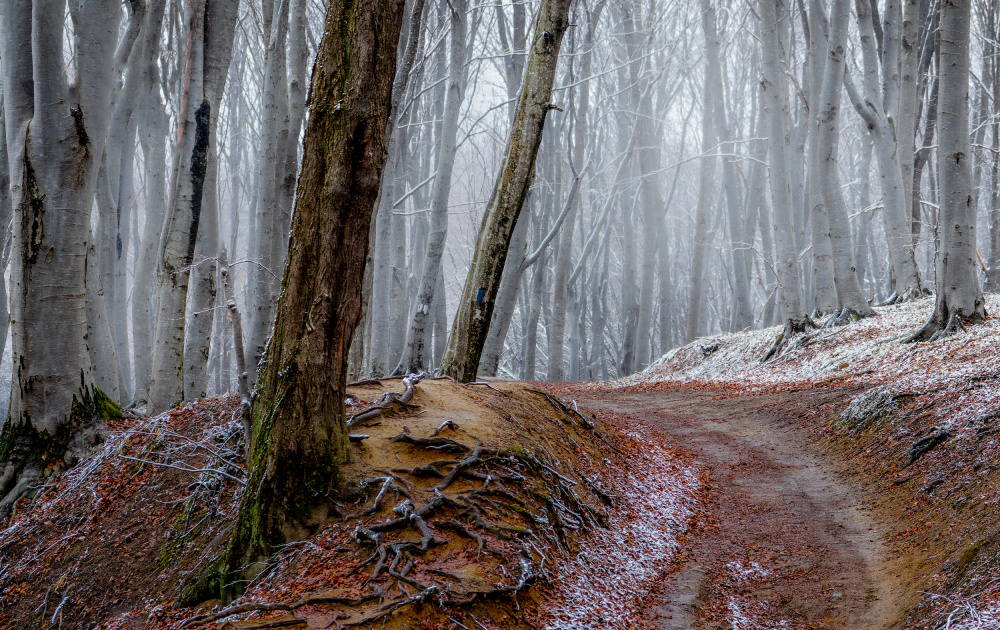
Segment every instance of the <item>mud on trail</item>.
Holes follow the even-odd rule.
[[[582,407],[599,414],[626,415],[664,436],[666,442],[693,453],[695,462],[708,470],[708,489],[703,511],[693,524],[670,571],[646,599],[643,624],[647,628],[670,630],[713,628],[769,629],[774,628],[879,630],[900,627],[918,595],[903,576],[913,573],[903,560],[894,560],[885,540],[889,532],[863,507],[864,493],[847,480],[834,459],[821,454],[815,442],[799,424],[802,411],[848,398],[852,392],[823,390],[770,395],[727,397],[711,392],[682,389],[665,391],[572,393]]]

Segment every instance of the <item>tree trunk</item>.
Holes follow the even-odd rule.
[[[884,207],[883,212],[884,224],[895,283],[895,296],[892,300],[905,300],[924,294],[916,264],[913,243],[909,227],[903,176],[898,160],[899,154],[895,128],[888,116],[897,91],[894,87],[880,87],[878,80],[878,55],[874,40],[871,5],[867,0],[857,0],[856,4],[865,70],[863,100],[848,77],[845,83],[855,108],[865,122],[873,143],[881,174],[880,180]],[[894,39],[897,43],[899,38],[890,38],[889,21],[886,30],[887,49],[895,49],[887,44]],[[895,86],[893,81],[883,81],[883,85]],[[887,7],[887,15],[892,14]],[[891,72],[885,68],[884,74]]]
[[[708,246],[709,230],[709,214],[714,181],[716,156],[714,151],[715,141],[713,136],[712,107],[705,107],[702,111],[701,172],[700,170],[697,203],[695,210],[695,227],[689,285],[688,306],[685,335],[685,343],[690,343],[698,337],[699,331],[705,327],[702,321],[702,307],[704,283],[704,271]],[[706,76],[703,86],[702,103],[710,103],[713,98],[712,88]],[[784,134],[780,141],[784,149]],[[786,177],[788,172],[786,168],[783,173]]]
[[[781,60],[778,27],[778,5],[781,0],[760,0],[762,56],[762,78],[768,123],[768,158],[773,212],[777,273],[781,287],[782,318],[786,320],[799,319],[806,315],[804,307],[799,273],[798,258],[792,239],[792,228],[791,193],[787,178],[788,168],[787,150],[784,142],[787,132],[786,126],[788,110],[786,79],[780,67]]]
[[[840,105],[845,68],[844,60],[850,11],[849,0],[834,0],[831,7],[827,65],[820,100],[819,124],[820,182],[829,220],[833,250],[834,276],[840,307],[861,316],[866,316],[874,314],[861,289],[857,277],[853,246],[842,189],[840,185],[838,164],[840,127]]]
[[[189,25],[189,45],[182,94],[180,150],[173,201],[163,227],[157,271],[156,312],[153,340],[152,378],[150,389],[150,407],[155,413],[173,406],[185,400],[184,374],[185,368],[184,351],[188,289],[203,211],[210,213],[218,209],[204,207],[204,193],[209,174],[208,165],[214,158],[212,147],[225,78],[231,57],[237,13],[236,8],[224,0],[202,0],[193,7]],[[217,254],[217,243],[213,255]]]
[[[119,38],[120,4],[113,0],[83,0],[74,16],[73,45],[80,72],[72,90],[65,79],[64,45],[66,34],[64,5],[52,0],[9,0],[0,4],[0,36],[6,141],[9,158],[13,220],[14,265],[11,274],[11,333],[14,370],[12,385],[10,415],[0,434],[1,489],[0,514],[7,514],[18,497],[31,491],[39,478],[75,461],[83,449],[98,440],[102,422],[118,408],[95,386],[88,325],[88,272],[97,268],[88,262],[92,240],[91,217],[99,165],[109,127],[115,46]]]
[[[561,42],[567,26],[570,0],[543,0],[538,10],[535,39],[530,50],[523,84],[501,168],[478,235],[473,258],[460,301],[445,354],[443,372],[464,383],[475,380],[484,343],[488,333],[500,281],[512,234],[534,174],[534,165],[544,126],[546,114],[551,107],[550,101]]]
[[[825,66],[824,62],[828,38],[825,8],[821,0],[810,0],[809,54],[808,59],[809,75],[808,91],[810,104],[808,118],[810,136],[807,163],[808,174],[807,187],[811,232],[814,311],[821,314],[831,313],[837,308],[837,298],[834,280],[832,244],[830,239],[829,222],[820,184],[819,122],[820,102]]]
[[[425,343],[443,255],[448,226],[448,203],[451,190],[451,181],[456,155],[457,134],[462,102],[465,94],[466,28],[466,0],[449,0],[451,15],[450,62],[441,137],[438,147],[437,169],[431,195],[431,227],[424,258],[417,297],[417,306],[413,314],[408,333],[406,353],[396,372],[409,373],[421,371],[425,366]]]
[[[258,152],[256,193],[259,197],[256,206],[256,231],[250,245],[250,254],[256,263],[250,272],[249,295],[251,302],[248,315],[248,339],[247,360],[256,366],[263,356],[273,321],[277,283],[282,271],[274,257],[277,243],[287,238],[281,231],[283,208],[281,204],[282,168],[288,149],[287,144],[293,142],[289,129],[287,52],[289,0],[283,0],[273,4],[273,11],[263,11],[271,21],[269,27],[264,31],[267,43],[266,60],[262,102],[260,147]],[[256,385],[257,374],[252,368],[249,376],[251,389]]]
[[[246,581],[264,569],[268,555],[279,545],[308,536],[325,523],[331,507],[331,495],[340,484],[340,466],[349,459],[344,400],[348,349],[361,312],[361,284],[368,250],[368,235],[385,160],[384,144],[404,1],[386,0],[361,3],[333,0],[327,11],[325,30],[314,65],[310,98],[310,113],[303,143],[303,155],[290,242],[273,336],[260,373],[258,393],[252,408],[253,439],[249,461],[249,475],[226,561],[225,597],[232,598]]]
[[[976,257],[976,205],[973,187],[969,125],[969,85],[971,0],[951,0],[941,3],[940,39],[939,154],[941,250],[938,262],[936,299],[934,310],[926,324],[910,337],[909,341],[921,341],[952,333],[965,321],[973,322],[986,317],[985,303],[978,276]]]

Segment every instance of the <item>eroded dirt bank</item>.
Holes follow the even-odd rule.
[[[776,395],[720,396],[716,392],[685,389],[634,393],[620,391],[571,394],[583,408],[602,414],[626,415],[664,436],[670,444],[693,452],[696,462],[707,469],[709,489],[701,518],[691,530],[673,569],[646,600],[645,627],[672,630],[699,628],[768,628],[880,630],[900,627],[917,596],[911,580],[912,571],[885,542],[891,533],[865,505],[866,497],[829,456],[822,454],[813,437],[800,426],[802,413],[850,399],[856,390],[806,391]]]

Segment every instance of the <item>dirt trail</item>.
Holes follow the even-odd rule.
[[[590,394],[577,397],[579,404],[597,412],[626,413],[662,433],[672,444],[691,451],[710,472],[706,513],[688,536],[676,567],[649,597],[645,614],[646,627],[665,630],[701,628],[886,630],[901,626],[912,597],[900,585],[898,575],[906,570],[892,560],[875,519],[862,508],[863,492],[853,489],[838,472],[835,463],[819,453],[799,426],[796,409],[813,407],[845,394],[829,392],[714,399],[712,393],[688,391]]]

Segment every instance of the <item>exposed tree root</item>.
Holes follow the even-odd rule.
[[[408,433],[401,433],[391,439],[391,442],[402,442],[416,446],[440,451],[450,453],[464,453],[470,451],[469,447],[448,438],[439,437],[423,438],[415,437]]]
[[[783,330],[776,339],[774,343],[765,354],[761,361],[763,363],[779,356],[789,344],[792,338],[798,335],[818,328],[815,322],[809,317],[805,317],[800,319],[790,319],[786,322]]]
[[[895,291],[883,302],[877,306],[886,306],[900,304],[930,296],[932,292],[925,288],[914,288],[912,287],[901,292]]]
[[[952,336],[966,330],[966,318],[963,312],[958,309],[953,309],[950,314],[946,324],[942,327],[936,313],[932,315],[922,327],[910,335],[904,338],[901,343],[930,342],[934,342]]]
[[[824,323],[823,328],[832,328],[845,326],[858,321],[863,318],[874,314],[869,307],[869,313],[864,313],[856,311],[850,308],[846,308],[837,311]]]
[[[441,424],[431,435],[431,437],[435,437],[441,433],[444,429],[449,428],[455,431],[463,430],[453,420],[449,419]]]
[[[411,408],[418,407],[410,403],[415,393],[415,385],[426,377],[426,373],[422,372],[408,375],[403,378],[404,391],[400,394],[393,392],[386,392],[378,404],[367,410],[354,415],[347,422],[347,427],[351,428],[381,415],[395,406],[401,406]],[[377,380],[353,382],[352,385],[361,385],[381,382]]]
[[[254,602],[230,606],[220,611],[194,616],[183,621],[179,627],[184,628],[208,624],[234,615],[252,612],[293,611],[306,605],[341,605],[355,607],[381,597],[381,593],[370,593],[357,598],[348,598],[330,595],[310,595],[290,604],[282,603],[260,603]]]
[[[424,602],[438,594],[439,590],[437,586],[431,586],[417,595],[399,601],[384,605],[371,614],[358,620],[345,622],[343,626],[359,626],[375,622],[388,616],[400,608],[410,605]]]

